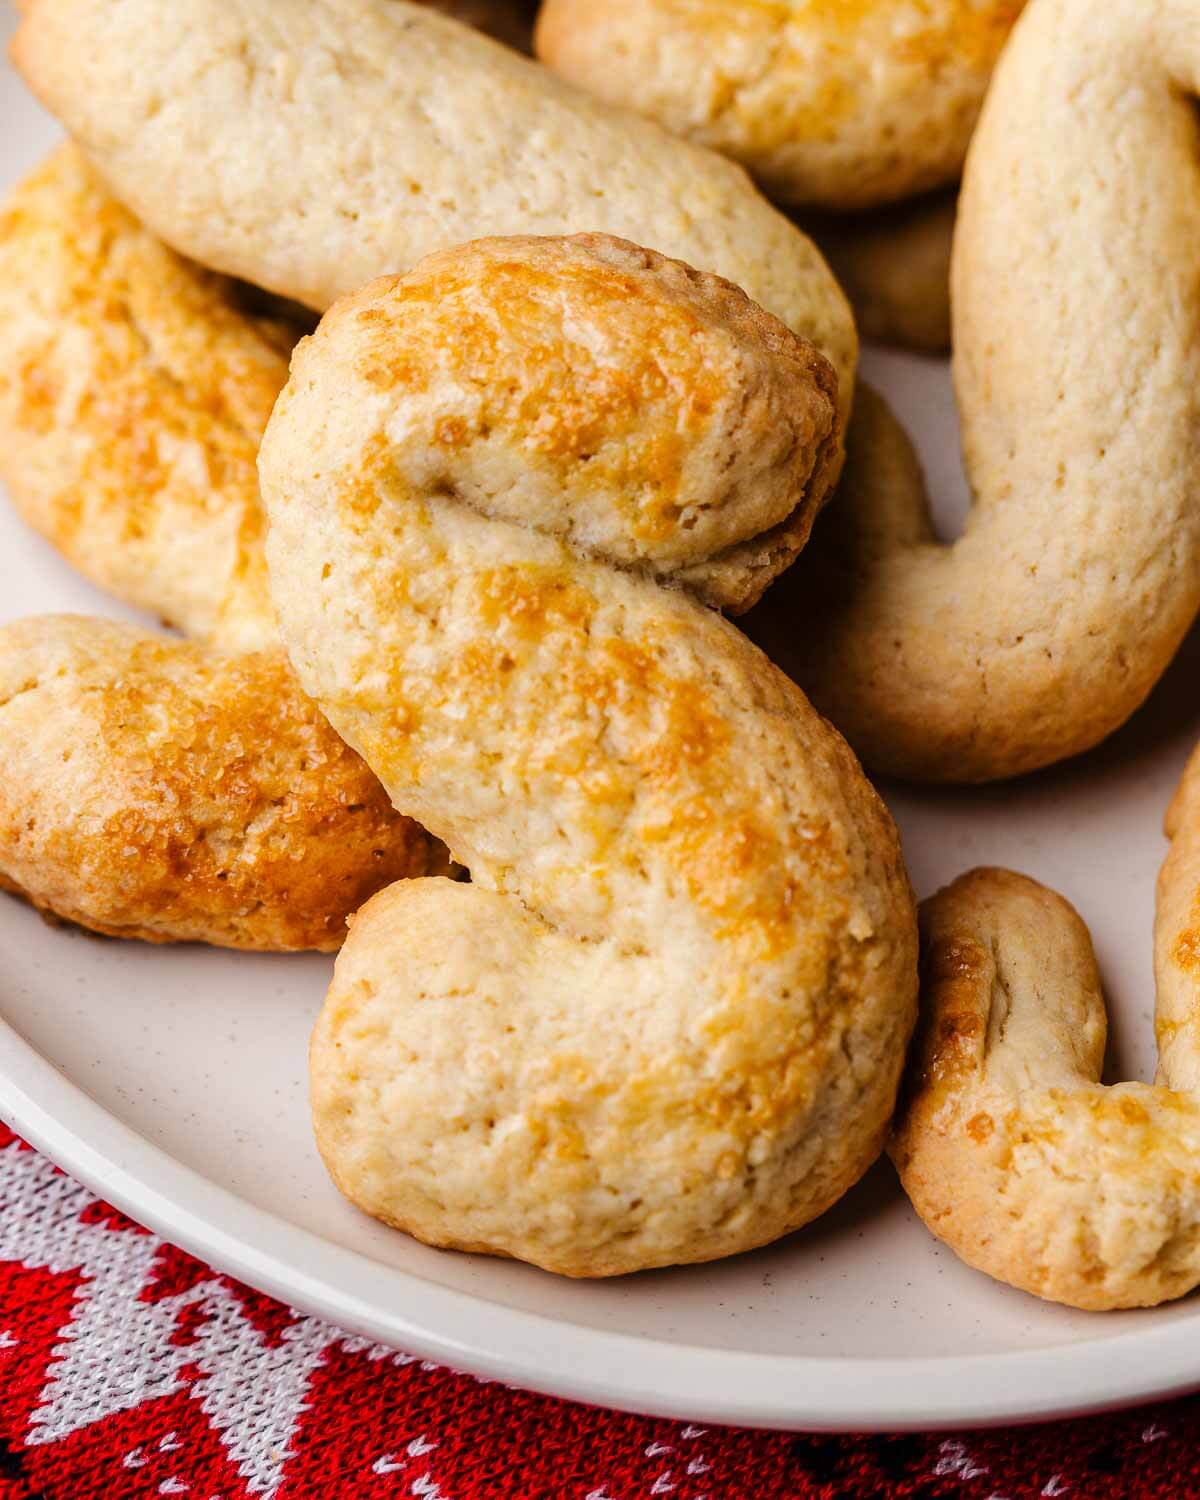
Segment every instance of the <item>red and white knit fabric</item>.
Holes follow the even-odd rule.
[[[198,1500],[420,1500],[794,1500],[871,1500],[888,1497],[1012,1500],[1054,1496],[1180,1500],[1200,1494],[1200,1399],[1127,1415],[1026,1430],[957,1436],[830,1438],[731,1430],[632,1417],[576,1406],[472,1379],[342,1334],[225,1278],[127,1220],[0,1127],[0,1500],[127,1500],[176,1495]]]

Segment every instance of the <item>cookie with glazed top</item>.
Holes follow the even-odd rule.
[[[568,239],[497,238],[442,253],[337,303],[298,351],[260,454],[271,579],[284,638],[303,685],[405,810],[445,839],[474,882],[406,881],[384,891],[356,917],[312,1042],[312,1101],[318,1145],[336,1183],[362,1209],[433,1244],[514,1256],[567,1275],[595,1276],[734,1254],[800,1227],[837,1200],[875,1158],[893,1103],[915,996],[915,915],[894,826],[849,751],[788,679],[702,599],[750,577],[823,468],[837,417],[825,361],[729,284],[624,242],[592,234]]]
[[[281,652],[229,655],[124,625],[73,615],[22,620],[0,628],[0,884],[55,916],[103,934],[152,942],[195,941],[262,951],[335,950],[344,939],[347,917],[374,893],[395,880],[447,870],[442,846],[393,809],[375,778],[300,692]]]

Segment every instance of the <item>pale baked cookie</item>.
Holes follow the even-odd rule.
[[[1091,1310],[1146,1306],[1184,1295],[1200,1280],[1200,758],[1195,754],[1166,819],[1172,845],[1160,875],[1154,940],[1159,1062],[1157,1084],[1100,1085],[1107,1019],[1088,930],[1067,902],[1029,879],[1000,870],[976,870],[923,904],[922,1027],[891,1149],[905,1188],[928,1228],[969,1263],[998,1279],[1053,1301]]]
[[[950,348],[951,334],[949,277],[957,191],[931,194],[865,214],[806,216],[803,227],[815,240],[852,304],[860,336],[869,341],[895,345],[922,353],[941,354]]]
[[[193,636],[215,640],[233,649],[258,649],[278,641],[267,584],[256,465],[258,444],[275,398],[285,382],[293,329],[246,306],[244,289],[175,255],[113,200],[77,149],[63,145],[14,192],[0,213],[0,476],[23,517],[91,581]]]
[[[1200,0],[1109,0],[1032,0],[1000,61],[973,144],[960,200],[953,261],[954,355],[965,461],[976,499],[961,540],[944,547],[932,534],[917,467],[896,456],[903,444],[877,403],[861,402],[843,489],[816,534],[773,635],[785,665],[874,769],[909,778],[972,782],[1014,775],[1084,751],[1134,713],[1171,659],[1200,605],[1200,132],[1194,98],[1200,83]]]
[[[914,915],[894,826],[842,741],[743,635],[677,583],[711,592],[732,558],[752,557],[819,472],[835,418],[822,361],[731,286],[607,236],[569,240],[495,239],[441,254],[338,303],[298,353],[260,453],[272,584],[286,641],[305,688],[380,776],[395,802],[442,835],[475,882],[415,881],[389,888],[357,915],[312,1043],[312,1099],[318,1143],[337,1185],[364,1210],[433,1244],[511,1255],[569,1275],[604,1275],[725,1255],[769,1241],[817,1216],[858,1178],[880,1149],[914,1009]]]
[[[846,211],[892,201],[952,182],[958,175],[993,66],[1024,0],[858,0],[814,3],[810,0],[543,0],[534,44],[540,58],[563,76],[613,103],[624,105],[747,165],[771,196],[787,204]]]
[[[230,656],[113,622],[59,615],[23,621],[0,628],[0,886],[24,895],[47,913],[102,933],[154,942],[201,941],[240,949],[333,951],[344,938],[347,917],[373,893],[396,879],[446,870],[445,852],[417,826],[394,812],[375,778],[299,692],[281,652]]]
[[[37,94],[79,142],[119,198],[148,226],[186,256],[320,310],[376,274],[406,270],[431,251],[484,235],[599,230],[625,235],[730,279],[827,354],[838,372],[844,412],[851,400],[857,346],[852,317],[841,291],[812,243],[759,196],[739,167],[569,86],[511,50],[405,0],[190,0],[123,0],[31,0],[13,44],[13,58]]]

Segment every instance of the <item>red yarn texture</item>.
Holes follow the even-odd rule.
[[[239,1285],[151,1235],[96,1198],[0,1127],[0,1500],[127,1500],[176,1495],[211,1500],[637,1500],[665,1495],[674,1500],[1019,1500],[1061,1496],[1079,1500],[1182,1500],[1200,1494],[1200,1398],[1135,1413],[1032,1429],[960,1435],[832,1438],[724,1429],[632,1417],[548,1399],[475,1380],[348,1336]]]

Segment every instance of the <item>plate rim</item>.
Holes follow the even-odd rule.
[[[1183,1394],[1200,1386],[1193,1317],[1052,1348],[984,1354],[881,1359],[736,1352],[593,1329],[447,1288],[332,1242],[248,1201],[181,1162],[105,1109],[49,1062],[5,1020],[0,1018],[0,1117],[29,1144],[132,1219],[227,1275],[343,1330],[472,1375],[587,1404],[666,1419],[788,1431],[839,1432],[930,1432],[1055,1420]]]

